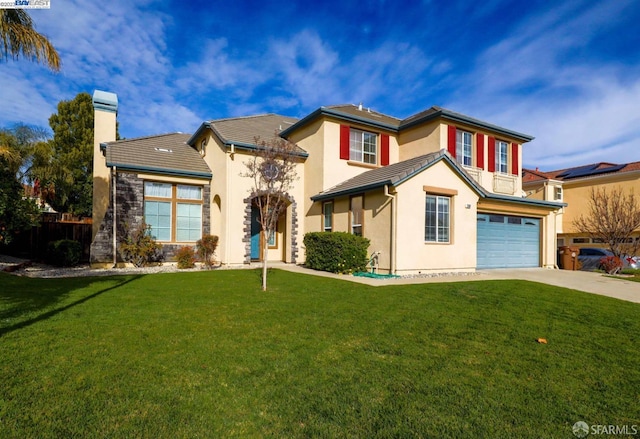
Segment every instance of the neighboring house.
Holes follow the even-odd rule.
[[[403,120],[353,105],[322,107],[300,120],[273,114],[205,121],[193,135],[169,134],[115,142],[116,95],[95,92],[96,128],[94,199],[94,238],[92,257],[94,265],[116,262],[117,244],[122,238],[121,223],[136,224],[144,218],[168,254],[183,245],[193,245],[202,234],[212,233],[220,237],[217,258],[226,265],[245,264],[261,258],[260,244],[269,245],[268,260],[303,263],[305,258],[303,239],[305,232],[342,231],[361,235],[371,240],[370,253],[379,252],[378,269],[384,273],[408,274],[443,271],[473,271],[478,268],[555,266],[555,216],[563,203],[523,198],[521,177],[522,145],[533,138],[435,106]],[[297,181],[286,197],[289,204],[278,225],[276,234],[268,240],[260,239],[251,179],[243,176],[256,148],[255,136],[268,140],[276,134],[298,145]],[[114,124],[110,131],[101,124]]]
[[[591,189],[602,188],[609,190],[622,187],[624,191],[631,190],[640,195],[640,162],[635,162],[624,164],[617,164],[602,162],[554,171],[545,172],[535,169],[523,169],[523,188],[529,199],[564,202],[567,206],[563,209],[563,213],[559,215],[557,245],[561,246],[594,247],[606,247],[605,243],[595,241],[586,234],[578,232],[573,225],[574,221],[582,215],[586,215],[589,209]],[[640,239],[640,229],[634,233],[634,239]]]

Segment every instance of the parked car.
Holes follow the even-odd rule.
[[[578,260],[582,265],[582,270],[589,270],[600,269],[602,268],[601,259],[605,257],[613,256],[613,253],[608,250],[600,248],[580,248],[580,252],[578,256]],[[634,256],[622,256],[623,268],[629,268],[636,269],[640,268],[640,257]]]

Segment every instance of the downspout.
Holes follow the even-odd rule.
[[[113,185],[112,183],[113,191],[113,219],[112,223],[113,231],[112,229],[113,241],[113,268],[116,268],[117,264],[117,195],[116,185],[117,179],[117,172],[115,164],[112,171],[113,175]]]
[[[396,205],[396,195],[389,193],[389,186],[385,184],[384,189],[384,196],[391,199],[391,217],[390,222],[391,222],[390,245],[390,274],[396,274],[396,244],[397,238],[396,215],[397,208]]]
[[[235,148],[234,144],[231,144],[229,157],[228,161],[225,157],[225,173],[226,171],[225,180],[225,197],[226,197],[225,201],[226,205],[225,204],[226,211],[223,215],[221,207],[220,211],[221,219],[224,218],[225,224],[225,257],[228,265],[230,258],[230,223],[229,219],[230,215],[230,210],[229,206],[231,202],[231,190],[229,182],[229,175],[231,171],[232,161],[234,157],[235,152]]]
[[[554,263],[553,265],[554,269],[559,269],[559,267],[557,263],[558,255],[558,249],[557,240],[558,242],[557,233],[557,218],[559,214],[563,213],[564,209],[565,208],[561,208],[561,211],[554,211],[554,235],[556,238],[555,246],[556,250],[554,258]]]

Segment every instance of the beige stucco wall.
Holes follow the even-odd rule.
[[[324,117],[301,128],[288,138],[310,154],[304,165],[304,203],[301,203],[300,211],[304,213],[304,232],[321,231],[321,221],[318,217],[321,213],[321,204],[310,202],[311,197],[348,179],[378,167],[340,159],[340,125],[345,123],[336,119]],[[392,133],[385,133],[389,135],[389,162],[394,163],[399,160],[399,150],[397,138]],[[374,132],[369,126],[350,122],[349,126],[358,129]],[[337,221],[341,221],[339,215]]]
[[[444,162],[440,162],[394,188],[389,188],[390,196],[386,195],[383,187],[364,194],[364,206],[363,235],[370,240],[369,255],[379,250],[378,268],[381,273],[389,273],[394,265],[398,274],[406,274],[445,271],[475,271],[476,253],[476,206],[479,196]],[[451,206],[452,216],[451,228],[452,240],[450,244],[433,244],[424,242],[425,222],[425,193],[424,186],[430,186],[457,191]],[[351,197],[345,196],[333,200],[334,204],[333,226],[335,231],[350,232],[349,206]],[[321,230],[321,203],[317,202],[310,219],[316,230]],[[392,196],[396,197],[396,218],[392,218]],[[395,234],[392,226],[395,219]],[[396,259],[392,264],[392,254]]]
[[[92,230],[92,242],[97,234],[111,200],[110,187],[110,170],[106,165],[106,159],[100,150],[100,143],[116,141],[116,113],[111,111],[107,111],[96,108],[94,112],[94,138],[93,161],[93,198],[92,219],[93,223]]]
[[[474,127],[460,123],[455,123],[456,128],[472,133],[484,135],[484,147],[483,151],[484,163],[484,168],[478,168],[477,155],[474,153],[472,166],[465,167],[471,176],[486,190],[493,193],[520,196],[522,184],[521,176],[522,168],[522,144],[514,138],[497,134],[486,130],[479,130]],[[400,150],[400,160],[403,160],[448,148],[448,124],[438,120],[404,130],[400,134],[399,138]],[[488,171],[488,136],[492,136],[499,140],[509,142],[509,164],[512,160],[511,143],[518,143],[519,166],[517,174],[501,174]],[[473,135],[473,150],[477,152],[477,135]]]
[[[576,233],[577,231],[573,225],[574,220],[578,218],[581,214],[588,214],[592,187],[598,187],[610,191],[617,188],[622,188],[625,193],[632,190],[636,195],[640,196],[640,172],[629,172],[627,173],[622,173],[590,179],[583,179],[579,181],[565,181],[563,185],[564,191],[564,200],[568,205],[563,220],[563,228],[566,233]]]
[[[397,187],[397,206],[398,210],[397,227],[397,256],[396,265],[398,274],[424,273],[434,271],[474,271],[476,264],[476,208],[478,196],[444,161],[440,161],[427,170],[415,176]],[[424,242],[425,224],[425,195],[424,186],[428,186],[457,190],[457,195],[452,196],[450,244]]]
[[[399,160],[402,161],[411,158],[438,151],[446,147],[447,143],[447,137],[446,126],[436,121],[433,122],[417,126],[404,130],[399,134],[398,141],[400,145],[399,150]]]
[[[252,179],[241,175],[247,172],[246,163],[253,159],[253,155],[246,150],[238,149],[233,153],[214,136],[208,131],[205,135],[208,139],[206,154],[204,158],[212,171],[213,176],[211,185],[212,199],[212,219],[211,224],[212,232],[220,237],[217,257],[224,265],[236,265],[245,263],[246,246],[244,241],[246,223],[245,210],[246,206],[245,199],[250,196],[254,183]],[[281,219],[278,225],[277,247],[268,250],[268,260],[279,261],[291,261],[291,239],[289,232],[292,228],[291,206]],[[297,203],[298,224],[297,241],[300,249],[304,230],[303,220],[304,210],[304,167],[301,163],[296,166],[298,179],[293,183],[293,187],[289,194]],[[200,139],[196,139],[196,145],[200,144]]]

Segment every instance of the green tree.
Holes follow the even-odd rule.
[[[1,130],[0,135],[0,245],[9,244],[15,235],[35,224],[38,218],[39,211],[34,201],[25,195],[24,183],[17,177],[20,175],[23,158],[20,153],[18,140],[9,130]]]
[[[39,179],[49,171],[46,168],[50,166],[51,156],[51,148],[48,142],[49,135],[44,128],[20,124],[16,124],[12,128],[0,129],[0,155],[8,159],[15,172],[17,180],[26,184],[32,185]]]
[[[0,11],[0,61],[11,58],[16,59],[21,55],[28,59],[45,64],[54,71],[59,71],[61,63],[59,55],[53,46],[45,36],[37,32],[34,27],[33,21],[26,11],[19,9],[5,9]]]
[[[58,112],[50,117],[49,123],[54,135],[50,143],[52,148],[52,156],[53,182],[55,189],[55,196],[50,202],[53,208],[60,212],[69,212],[79,216],[92,216],[92,200],[93,184],[92,180],[93,168],[94,114],[92,99],[88,93],[81,92],[74,99],[67,101],[61,101],[57,107]],[[116,139],[119,137],[116,127]]]

